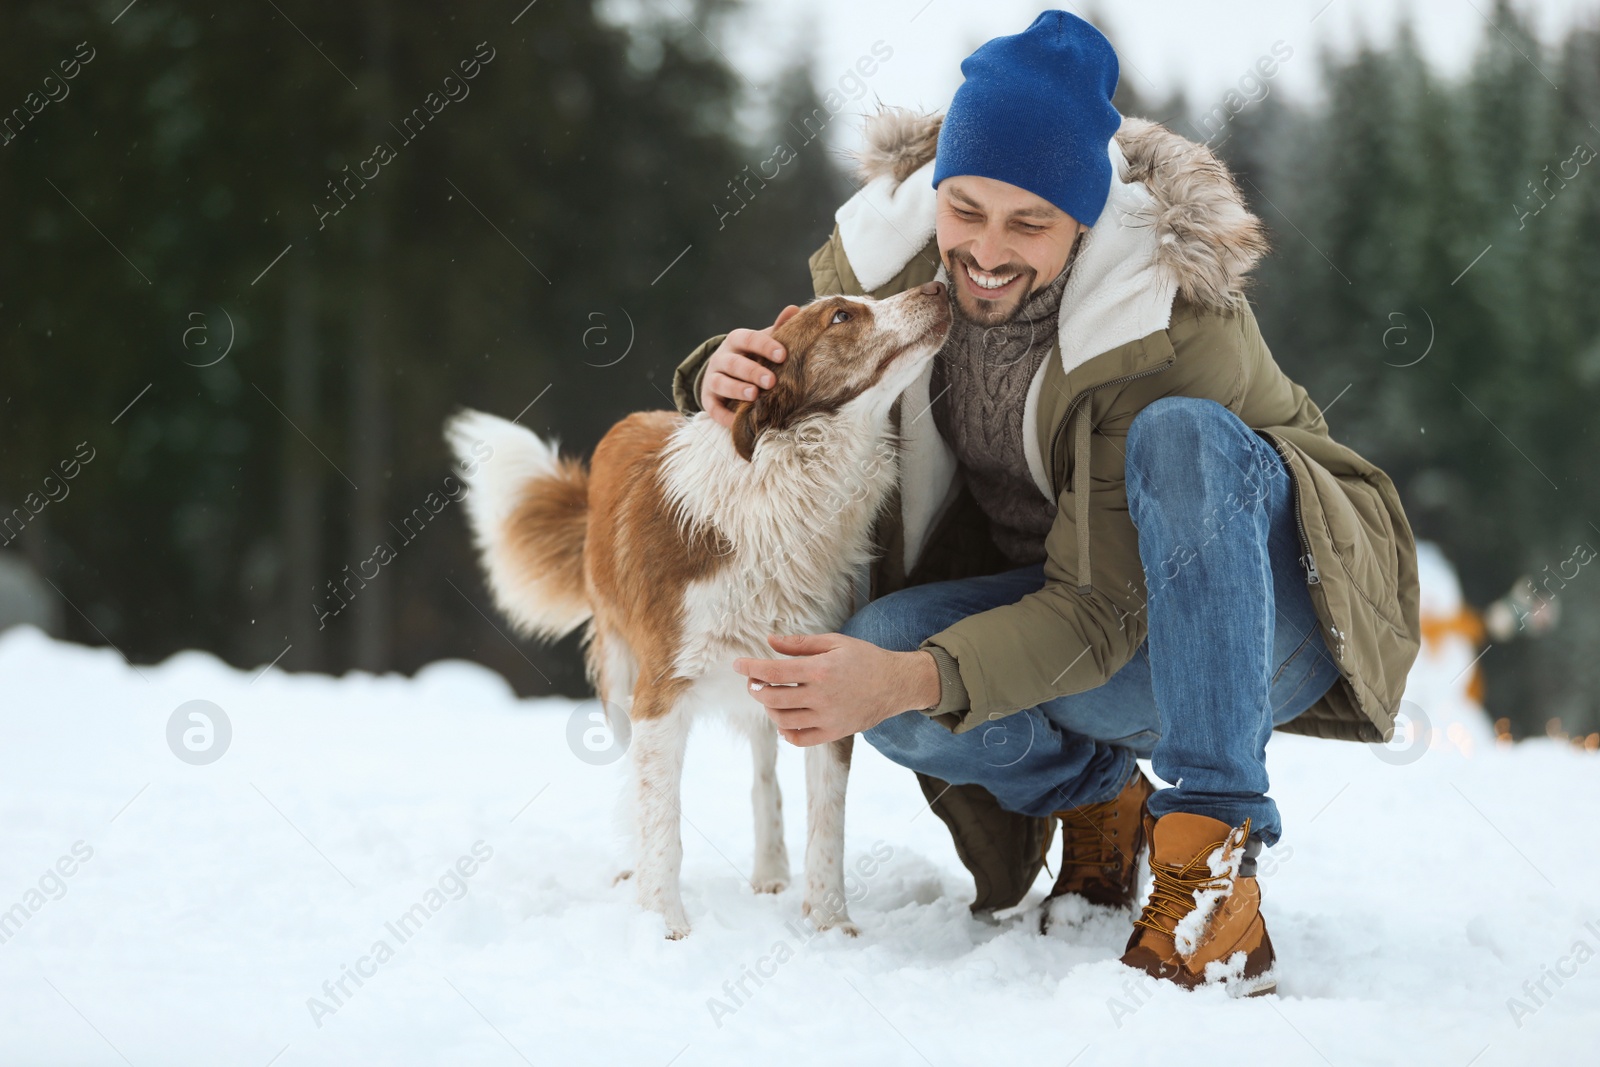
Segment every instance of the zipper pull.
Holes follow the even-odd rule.
[[[1306,572],[1306,581],[1308,585],[1313,585],[1320,584],[1320,575],[1312,555],[1308,552],[1302,556],[1300,561]]]

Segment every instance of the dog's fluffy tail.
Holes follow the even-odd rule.
[[[592,612],[585,595],[583,558],[588,512],[588,474],[581,461],[560,457],[555,439],[546,442],[522,426],[481,412],[465,410],[448,421],[445,436],[460,462],[458,469],[470,487],[465,502],[475,541],[497,606],[522,634],[554,640],[566,636],[591,618]]]

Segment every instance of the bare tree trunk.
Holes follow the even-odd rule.
[[[353,205],[361,215],[360,261],[363,278],[361,293],[354,310],[354,351],[351,366],[350,437],[357,490],[351,530],[351,560],[370,559],[377,545],[386,539],[386,474],[390,451],[385,330],[386,291],[383,272],[389,238],[387,212],[390,199],[381,180],[364,192],[371,200]],[[379,673],[389,667],[392,634],[390,612],[392,574],[380,573],[361,588],[354,607],[354,666]],[[366,20],[370,65],[361,94],[371,144],[386,138],[385,116],[389,113],[392,23],[387,3],[369,0]]]
[[[322,462],[295,433],[283,434],[283,478],[281,503],[282,543],[286,558],[283,591],[288,640],[294,651],[289,662],[303,670],[317,670],[325,659],[322,645],[326,638],[317,620],[317,607],[327,599],[327,591],[320,587],[322,536]],[[316,277],[309,269],[291,272],[286,294],[284,333],[284,409],[292,423],[314,433],[318,415],[316,400],[319,354],[317,343]]]

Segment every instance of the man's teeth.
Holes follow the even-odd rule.
[[[1008,275],[998,275],[975,270],[969,265],[964,265],[969,278],[982,289],[996,289],[1006,286],[1018,276],[1016,272]]]

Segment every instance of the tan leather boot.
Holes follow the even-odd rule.
[[[1275,956],[1260,910],[1260,890],[1254,872],[1253,852],[1260,846],[1250,840],[1248,819],[1238,828],[1202,815],[1178,812],[1154,820],[1148,831],[1152,844],[1150,867],[1154,878],[1150,898],[1136,922],[1122,959],[1124,964],[1190,989],[1201,985],[1222,984],[1234,996],[1258,996],[1275,990]]]
[[[1131,907],[1135,900],[1139,855],[1146,842],[1143,817],[1144,802],[1155,790],[1138,768],[1116,798],[1055,813],[1061,822],[1063,843],[1061,867],[1054,886],[1044,901],[1041,919],[1041,932],[1048,932],[1052,922],[1052,903],[1064,895],[1074,894],[1092,903],[1112,907]]]

